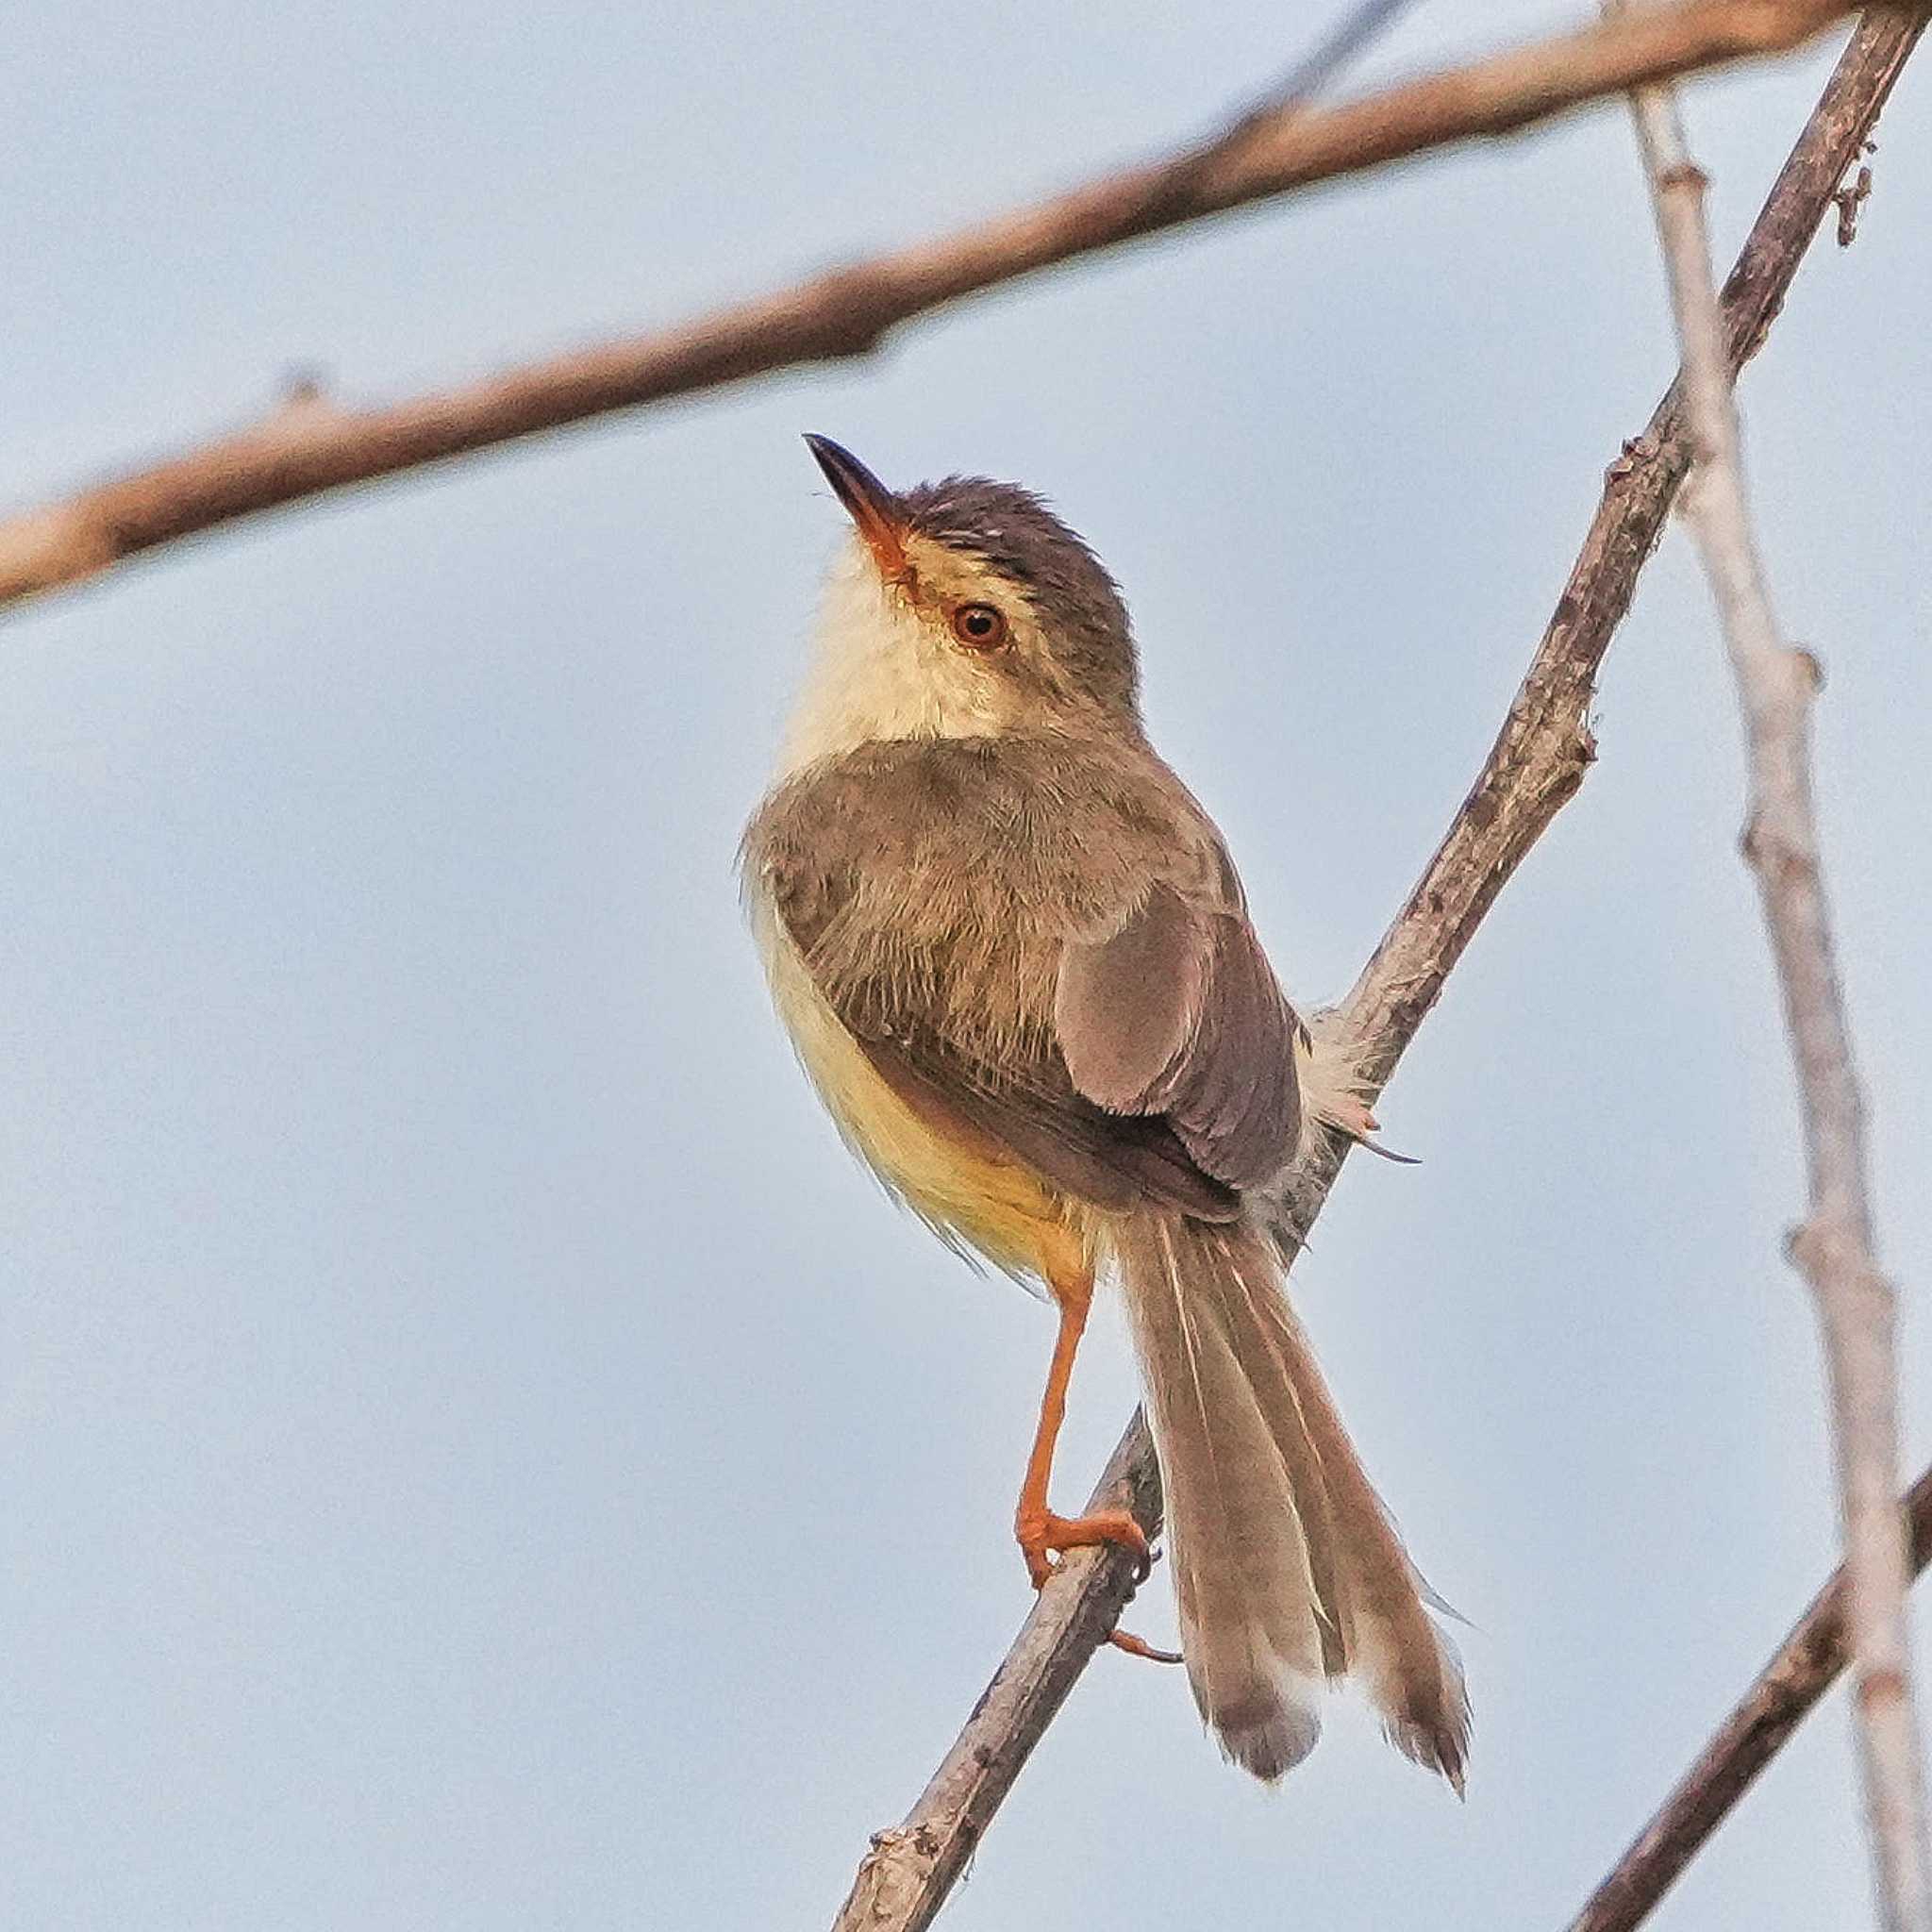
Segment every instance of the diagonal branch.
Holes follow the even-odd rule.
[[[1664,1802],[1568,1926],[1565,1932],[1634,1932],[1843,1670],[1849,1656],[1845,1606],[1847,1573],[1842,1566],[1815,1598]],[[1920,1575],[1932,1560],[1932,1470],[1924,1472],[1903,1501],[1911,1539],[1910,1573]]]
[[[989,288],[1171,227],[1450,144],[1508,134],[1635,85],[1797,47],[1850,10],[1844,0],[1681,0],[1666,8],[1580,29],[1318,110],[1280,97],[1173,157],[1109,174],[1054,198],[954,233],[852,264],[657,333],[608,341],[384,408],[343,410],[306,389],[259,425],[0,522],[0,606],[93,576],[141,553],[283,505],[611,412],[725,385],[780,369],[869,354],[897,325]]]
[[[1344,1009],[1350,1026],[1377,1046],[1371,1070],[1378,1086],[1388,1078],[1497,892],[1580,783],[1594,753],[1586,717],[1597,669],[1690,464],[1674,386],[1641,436],[1609,470],[1599,511],[1486,764],[1417,886],[1349,994]],[[926,1789],[900,1826],[875,1835],[834,1932],[915,1932],[930,1924],[1026,1759],[1131,1593],[1131,1558],[1118,1550],[1072,1551],[1039,1597],[1015,1643]],[[1733,368],[1757,350],[1780,307],[1799,263],[1924,27],[1923,19],[1874,11],[1857,29],[1771,193],[1724,289],[1724,316]],[[1148,1434],[1137,1414],[1103,1475],[1091,1507],[1131,1507],[1151,1535],[1159,1527],[1158,1481]],[[1297,1206],[1305,1227],[1321,1206],[1341,1165],[1341,1148],[1333,1145],[1303,1173]]]
[[[1790,1238],[1790,1253],[1813,1291],[1824,1333],[1846,1550],[1844,1619],[1853,1653],[1866,1808],[1883,1922],[1890,1932],[1932,1932],[1921,1751],[1909,1684],[1906,1599],[1910,1578],[1895,1486],[1899,1460],[1895,1292],[1877,1265],[1866,1173],[1864,1118],[1825,894],[1810,769],[1809,711],[1820,675],[1814,658],[1786,643],[1777,625],[1749,510],[1731,379],[1710,268],[1703,175],[1689,153],[1672,89],[1651,85],[1633,93],[1633,112],[1656,212],[1682,355],[1687,426],[1695,462],[1684,495],[1685,512],[1713,592],[1747,727],[1750,797],[1743,852],[1757,879],[1800,1088],[1809,1196],[1806,1220]]]

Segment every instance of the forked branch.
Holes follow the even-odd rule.
[[[1795,48],[1851,10],[1844,0],[1678,0],[1665,10],[1597,25],[1319,109],[1290,97],[1240,117],[1212,139],[1154,162],[1108,174],[1059,196],[953,233],[843,267],[657,333],[611,341],[384,408],[341,409],[308,386],[263,422],[179,456],[0,522],[0,606],[91,577],[136,555],[295,501],[595,417],[794,366],[866,355],[899,325],[972,294],[1128,241],[1446,145],[1510,133],[1640,83]]]
[[[1609,470],[1599,511],[1488,760],[1417,886],[1349,994],[1344,1011],[1358,1036],[1376,1042],[1372,1073],[1378,1086],[1388,1078],[1498,891],[1580,783],[1594,753],[1587,718],[1597,669],[1690,464],[1674,386],[1640,437]],[[1018,1639],[935,1775],[902,1825],[875,1836],[834,1932],[910,1932],[929,1924],[1039,1739],[1131,1594],[1131,1558],[1112,1551],[1074,1551],[1040,1595]],[[1862,20],[1775,184],[1724,291],[1726,352],[1734,370],[1759,346],[1822,221],[1923,29],[1923,19],[1884,11]],[[1144,1427],[1136,1416],[1095,1491],[1092,1507],[1131,1507],[1151,1534],[1159,1527],[1158,1481]],[[1341,1165],[1341,1148],[1331,1147],[1300,1176],[1304,1224],[1320,1208]]]

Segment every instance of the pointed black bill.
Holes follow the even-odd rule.
[[[886,576],[895,578],[904,572],[906,561],[903,543],[905,519],[895,496],[863,462],[831,439],[808,432],[805,437],[808,448]]]

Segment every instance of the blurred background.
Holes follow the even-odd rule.
[[[1283,978],[1310,1002],[1343,990],[1460,801],[1556,596],[1621,438],[1638,430],[1675,361],[1648,208],[1625,116],[1610,106],[1531,137],[1346,184],[985,298],[896,340],[885,356],[612,421],[234,529],[6,619],[0,680],[0,1849],[16,1924],[109,1928],[778,1927],[827,1923],[869,1834],[906,1808],[1026,1608],[1009,1514],[1050,1337],[1041,1307],[954,1261],[846,1159],[770,1018],[731,877],[842,522],[797,435],[833,433],[895,482],[973,469],[1044,490],[1122,577],[1139,624],[1155,735],[1226,828]],[[1739,830],[1740,733],[1705,591],[1674,530],[1605,668],[1596,772],[1496,908],[1381,1108],[1414,1170],[1352,1162],[1296,1283],[1346,1414],[1425,1572],[1459,1610],[1479,1728],[1467,1806],[1399,1761],[1344,1703],[1314,1759],[1270,1795],[1218,1762],[1178,1676],[1103,1653],[1025,1774],[944,1920],[957,1932],[1051,1924],[1554,1926],[1624,1842],[1829,1568],[1836,1528],[1813,1319],[1779,1243],[1803,1197],[1790,1080]],[[319,369],[344,401],[391,397],[698,308],[1014,203],[1202,130],[1283,71],[1317,25],[1265,6],[988,5],[958,16],[849,7],[23,3],[0,59],[0,500],[18,505],[259,413],[291,368]],[[1743,392],[1752,477],[1783,618],[1828,666],[1818,733],[1832,881],[1873,1117],[1886,1258],[1907,1287],[1907,1453],[1925,1457],[1926,1339],[1911,1291],[1932,1244],[1926,732],[1932,624],[1921,527],[1932,356],[1932,75],[1923,55],[1888,111],[1857,246],[1819,244]],[[1842,1694],[1808,1725],[1657,1916],[1662,1927],[1859,1924],[1868,1878]],[[1822,84],[1829,51],[1688,91],[1726,263]],[[1576,9],[1432,0],[1350,84],[1556,26]],[[1081,1497],[1134,1400],[1131,1363],[1111,1319],[1082,1358],[1061,1493]],[[1158,1579],[1136,1624],[1173,1628]]]

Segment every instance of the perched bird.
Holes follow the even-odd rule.
[[[1047,1486],[1071,1370],[1098,1279],[1117,1277],[1139,1357],[1164,1484],[1185,1662],[1198,1707],[1229,1757],[1274,1780],[1313,1748],[1325,1680],[1357,1677],[1401,1751],[1462,1787],[1470,1715],[1458,1662],[1391,1520],[1357,1459],[1282,1286],[1289,1253],[1280,1185],[1306,1136],[1328,1125],[1360,1140],[1373,1128],[1346,1045],[1310,1033],[1283,995],[1249,920],[1238,876],[1215,824],[1149,744],[1140,719],[1136,650],[1118,587],[1084,541],[1027,490],[963,475],[895,493],[836,442],[806,439],[855,527],[825,593],[814,668],[797,705],[775,779],[743,838],[743,883],[779,1014],[843,1138],[941,1239],[1044,1287],[1058,1310],[1058,1335],[1014,1525],[1036,1588],[1060,1551],[1103,1541],[1148,1550],[1125,1511],[1065,1519],[1050,1509]]]

